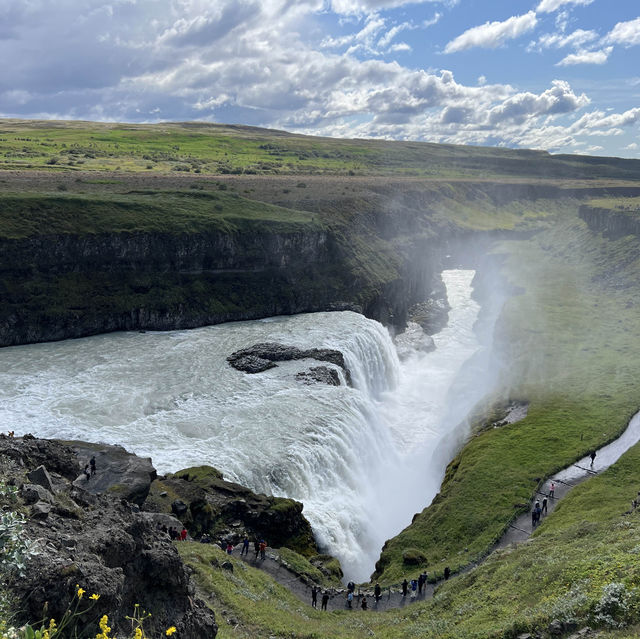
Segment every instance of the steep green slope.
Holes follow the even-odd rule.
[[[637,320],[640,273],[640,241],[631,235],[613,241],[592,234],[577,217],[575,205],[560,212],[555,224],[530,240],[503,243],[498,250],[507,257],[503,269],[511,283],[523,292],[507,301],[497,331],[503,368],[498,400],[515,399],[530,401],[528,417],[514,425],[482,431],[469,442],[448,468],[442,490],[429,508],[422,512],[411,526],[387,544],[376,571],[383,580],[395,581],[408,571],[402,560],[403,549],[417,547],[427,556],[426,569],[441,573],[445,564],[456,569],[483,555],[516,514],[527,508],[541,480],[621,433],[633,413],[640,407],[637,380],[640,376],[640,325]]]

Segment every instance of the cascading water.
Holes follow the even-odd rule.
[[[120,443],[133,452],[151,456],[160,473],[208,463],[220,469],[226,478],[246,485],[257,491],[292,497],[302,501],[320,545],[340,558],[346,575],[359,581],[368,578],[383,542],[408,524],[413,513],[429,503],[437,491],[457,437],[450,437],[481,392],[460,382],[462,365],[480,348],[472,330],[479,308],[470,296],[472,271],[448,271],[443,274],[452,308],[447,328],[434,337],[438,349],[430,354],[416,352],[400,364],[388,332],[380,324],[351,312],[309,314],[166,333],[119,333],[62,342],[8,348],[0,351],[0,421],[6,429],[48,437]],[[265,340],[303,347],[328,347],[342,350],[352,375],[353,386],[304,385],[294,379],[296,373],[318,363],[306,361],[286,362],[256,376],[239,372],[226,365],[227,354]],[[433,455],[443,441],[449,441],[445,453]]]

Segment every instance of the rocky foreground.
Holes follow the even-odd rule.
[[[149,459],[142,459],[117,446],[37,439],[29,435],[16,439],[1,435],[0,440],[0,485],[18,490],[0,490],[0,504],[5,512],[19,512],[26,517],[21,536],[32,543],[33,554],[21,576],[17,570],[5,570],[2,577],[15,601],[14,607],[20,623],[40,621],[43,617],[61,618],[79,588],[101,596],[83,622],[91,624],[107,613],[115,635],[131,630],[126,617],[132,614],[136,604],[153,614],[145,624],[148,633],[163,634],[165,629],[175,625],[181,638],[215,637],[218,631],[214,614],[197,595],[187,567],[183,563],[168,532],[185,528],[191,537],[210,536],[213,542],[237,544],[246,534],[251,539],[264,538],[272,546],[287,545],[310,557],[318,552],[300,502],[255,494],[240,485],[225,481],[220,473],[209,466],[190,469],[159,478]],[[95,458],[96,474],[86,465]]]

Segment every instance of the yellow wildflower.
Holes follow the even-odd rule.
[[[51,618],[50,620],[49,627],[48,629],[50,634],[54,634],[54,633],[56,629],[56,623],[54,618]]]
[[[166,630],[166,636],[170,636],[174,634],[177,630],[175,626],[172,626]]]
[[[142,630],[140,627],[136,627],[135,630],[134,635],[134,639],[143,639],[143,635]]]
[[[100,598],[100,595],[95,593],[91,595],[90,596],[89,598],[96,601]]]
[[[108,621],[108,616],[104,614],[100,620],[99,625],[101,632],[97,636],[96,634],[96,639],[109,639],[108,634],[112,629],[107,625]]]
[[[85,591],[83,588],[78,588],[77,593],[78,599],[82,599],[83,595]]]

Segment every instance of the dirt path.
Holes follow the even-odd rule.
[[[547,498],[547,514],[543,514],[541,521],[553,511],[560,500],[576,485],[602,472],[618,460],[621,455],[640,440],[640,412],[634,415],[625,431],[618,439],[598,450],[594,462],[587,456],[546,480],[532,502],[539,500],[542,506],[544,496]],[[384,589],[380,600],[376,603],[373,596],[373,585],[366,589],[356,588],[355,595],[352,605],[354,610],[361,610],[362,597],[366,596],[369,610],[381,611],[405,606],[415,602],[431,598],[435,589],[443,580],[431,584],[426,584],[421,594],[402,596],[399,585]],[[305,603],[311,604],[311,587],[280,563],[278,555],[274,552],[267,551],[265,560],[255,559],[253,553],[242,559],[250,565],[269,573],[274,579],[287,588]],[[514,543],[521,543],[528,540],[534,528],[530,511],[517,517],[488,554]],[[328,589],[330,596],[327,606],[327,610],[340,610],[347,609],[346,596],[346,587],[337,589]],[[484,561],[484,559],[463,569],[459,574],[467,572]],[[554,497],[550,496],[549,492],[552,482],[555,486]],[[322,593],[318,593],[317,608],[321,607]],[[630,490],[630,501],[636,494]]]

